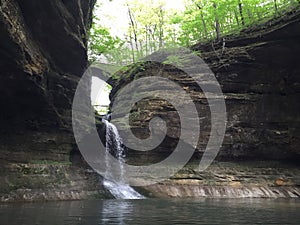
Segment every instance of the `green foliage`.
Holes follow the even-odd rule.
[[[95,19],[90,32],[89,41],[89,47],[90,57],[93,61],[101,55],[105,56],[108,62],[120,64],[124,65],[140,61],[138,60],[162,48],[167,48],[175,46],[189,46],[198,42],[211,40],[216,38],[219,39],[223,36],[230,33],[237,33],[249,26],[263,22],[271,18],[283,15],[285,11],[289,10],[295,6],[299,6],[300,0],[185,0],[185,9],[181,11],[166,9],[165,0],[126,0],[126,7],[128,11],[129,23],[127,31],[122,38],[112,36],[107,28],[100,26],[98,21]]]
[[[187,59],[185,59],[178,55],[169,55],[165,61],[164,60],[163,64],[170,64],[178,67],[182,67],[187,63],[190,61]]]
[[[259,23],[275,16],[280,16],[284,11],[292,8],[299,4],[299,2],[288,0],[186,0],[186,8],[183,13],[174,15],[170,21],[175,24],[180,24],[180,32],[177,39],[179,45],[189,46],[189,45],[194,44],[200,41],[212,39],[217,37],[220,35],[225,35],[232,32],[239,31],[250,25]],[[219,30],[217,30],[217,26],[219,26]]]
[[[89,38],[89,55],[91,60],[94,61],[101,55],[105,54],[121,47],[125,43],[118,37],[113,37],[110,33],[109,29],[93,23],[90,31]]]

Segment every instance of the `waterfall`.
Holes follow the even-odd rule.
[[[111,168],[108,162],[108,158],[109,154],[110,154],[117,158],[119,162],[119,167],[120,175],[119,182],[115,182],[105,179],[103,180],[103,184],[106,189],[110,191],[113,196],[118,199],[141,199],[146,198],[140,194],[127,184],[125,183],[123,178],[124,174],[124,169],[123,165],[125,153],[122,140],[115,125],[104,119],[103,120],[106,126],[106,155],[105,159],[106,167],[106,178],[110,176]]]

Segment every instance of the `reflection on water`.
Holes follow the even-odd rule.
[[[116,224],[125,224],[126,217],[127,218],[131,216],[129,215],[134,213],[132,203],[128,201],[115,201],[111,200],[113,201],[104,201],[102,211],[98,214],[102,215],[101,220],[101,221],[103,224],[112,222]],[[111,219],[114,218],[113,220]]]
[[[296,224],[300,224],[300,200],[281,200],[259,199],[242,199],[238,200],[234,199],[229,200],[223,199],[200,199],[202,200],[180,199],[144,199],[142,200],[110,200],[88,201],[60,202],[37,203],[17,204],[4,204],[0,205],[0,225],[84,225],[107,224],[201,224]]]

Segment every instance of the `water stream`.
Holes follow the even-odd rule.
[[[122,140],[117,129],[115,125],[114,125],[108,121],[103,119],[106,126],[106,155],[105,159],[106,167],[106,178],[111,177],[111,173],[112,169],[108,162],[108,156],[111,154],[115,156],[119,161],[119,165],[120,177],[118,182],[114,182],[106,179],[103,180],[103,184],[106,189],[108,189],[113,196],[118,199],[141,199],[146,198],[134,190],[134,189],[124,182],[124,169],[123,165],[125,154],[123,145]]]

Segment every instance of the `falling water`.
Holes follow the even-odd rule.
[[[106,167],[106,178],[111,177],[111,173],[112,169],[109,164],[108,158],[109,154],[114,155],[118,159],[119,163],[119,168],[120,174],[119,181],[115,182],[105,179],[104,179],[103,183],[104,187],[108,189],[113,196],[118,199],[141,199],[146,198],[134,190],[134,189],[124,182],[124,167],[123,165],[124,161],[125,153],[123,145],[122,140],[115,125],[114,125],[108,121],[103,119],[106,126],[106,155],[105,159]]]

